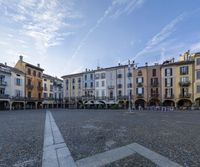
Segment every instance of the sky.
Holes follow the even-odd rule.
[[[96,69],[97,66],[104,67],[114,66],[119,63],[126,64],[128,59],[133,60],[140,66],[144,65],[146,61],[150,64],[157,63],[162,63],[165,59],[176,58],[181,54],[189,49],[192,53],[200,51],[200,0],[132,0],[5,0],[0,0],[0,63],[6,63],[13,67],[19,58],[19,55],[23,55],[25,61],[36,65],[40,63],[41,67],[45,69],[44,73],[55,76],[60,77],[64,75],[80,72],[86,69]]]

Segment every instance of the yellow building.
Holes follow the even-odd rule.
[[[196,53],[195,55],[194,53],[194,79],[195,77],[194,86],[194,92],[193,90],[194,98],[194,103],[195,105],[193,106],[200,107],[200,53]]]
[[[162,93],[163,91],[162,97],[163,105],[166,106],[172,106],[180,108],[191,107],[193,106],[193,102],[194,96],[193,98],[193,93],[194,87],[193,89],[194,77],[194,57],[188,51],[179,57],[179,61],[175,62],[174,63],[174,59],[173,59],[169,61],[165,61],[162,66],[161,74],[162,82]]]
[[[44,71],[40,66],[39,64],[36,66],[33,65],[23,61],[23,56],[20,56],[20,58],[17,63],[16,62],[15,68],[20,70],[21,71],[25,73],[25,90],[26,104],[27,108],[42,108],[42,94],[43,90],[42,83],[42,79],[43,71]]]

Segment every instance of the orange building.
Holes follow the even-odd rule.
[[[43,90],[42,83],[42,77],[44,69],[40,68],[40,64],[39,64],[36,66],[33,65],[23,61],[23,56],[20,56],[20,58],[14,67],[25,73],[25,90],[26,104],[26,108],[42,108],[42,94]]]

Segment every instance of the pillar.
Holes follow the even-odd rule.
[[[12,110],[12,102],[10,100],[9,104],[10,106],[9,110]]]

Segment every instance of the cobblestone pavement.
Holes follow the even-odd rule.
[[[0,167],[40,167],[41,165],[42,154],[43,140],[44,126],[45,116],[45,112],[40,110],[36,111],[26,110],[28,111],[1,111],[0,114]]]
[[[76,160],[80,159],[115,148],[120,147],[135,142],[144,146],[186,167],[196,167],[200,166],[200,112],[147,112],[138,112],[134,114],[131,114],[124,111],[76,110],[67,110],[63,111],[51,111],[59,128],[64,138],[66,143],[70,150],[74,159]],[[150,161],[138,155],[135,155],[124,159],[108,165],[105,167],[115,167],[125,165],[126,167],[143,166],[154,166]]]

